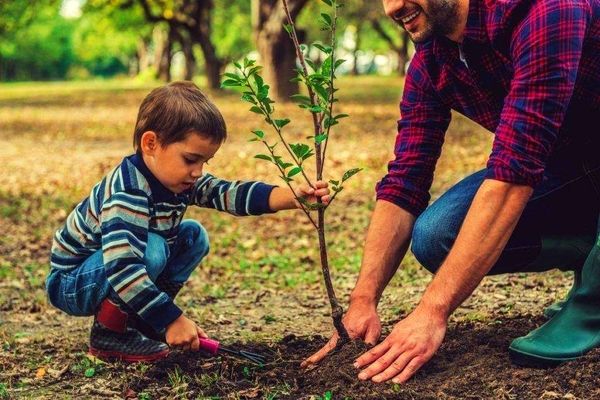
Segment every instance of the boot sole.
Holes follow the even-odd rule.
[[[550,368],[555,367],[565,362],[576,360],[581,357],[557,358],[543,357],[541,356],[509,348],[509,357],[512,363],[517,365],[526,367],[543,368]]]
[[[170,351],[169,349],[159,352],[147,355],[135,355],[123,353],[116,351],[109,351],[97,349],[89,347],[88,353],[95,357],[104,361],[122,361],[130,363],[141,362],[153,362],[165,358],[169,355]]]

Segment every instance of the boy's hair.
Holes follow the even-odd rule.
[[[190,132],[194,131],[208,137],[215,143],[222,143],[227,137],[225,120],[217,108],[200,90],[193,82],[185,81],[179,81],[154,89],[141,103],[135,127],[133,141],[134,148],[139,152],[142,134],[147,131],[152,131],[156,133],[161,146],[165,146],[185,139]]]

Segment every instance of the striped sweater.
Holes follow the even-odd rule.
[[[158,289],[148,276],[143,260],[149,232],[161,235],[171,246],[177,237],[180,223],[188,206],[193,205],[211,208],[238,216],[255,215],[271,212],[268,201],[273,186],[258,182],[229,182],[207,174],[200,178],[193,187],[180,194],[174,194],[164,187],[152,174],[138,155],[133,155],[126,158],[93,187],[89,196],[79,203],[67,218],[66,223],[55,233],[51,254],[51,268],[69,271],[76,268],[93,253],[101,249],[108,280],[112,288],[125,303],[157,331],[161,331],[183,313],[167,295]]]

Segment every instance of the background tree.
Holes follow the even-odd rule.
[[[284,27],[286,16],[281,0],[252,0],[252,23],[256,46],[261,58],[261,63],[264,67],[263,76],[271,87],[271,93],[274,99],[281,101],[288,101],[291,95],[298,93],[299,87],[297,82],[290,81],[295,77],[296,59],[295,50]],[[290,14],[295,21],[308,0],[290,0],[288,3]]]

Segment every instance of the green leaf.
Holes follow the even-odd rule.
[[[318,43],[315,43],[314,46],[323,52],[327,54],[330,54],[332,51],[332,47],[330,46],[325,46]]]
[[[254,158],[259,159],[260,159],[273,162],[272,158],[270,156],[263,154],[258,154],[254,156]]]
[[[84,373],[85,377],[86,377],[90,378],[94,376],[96,372],[95,368],[91,367],[89,368],[87,368]]]
[[[310,103],[310,98],[307,96],[299,94],[295,94],[295,95],[290,96],[291,99],[298,102],[306,103]]]
[[[347,61],[344,59],[338,59],[337,61],[336,59],[335,65],[334,63],[335,69],[336,69],[344,63]]]
[[[258,138],[263,139],[264,137],[264,132],[261,130],[253,130],[252,133],[254,133]]]
[[[345,172],[342,178],[342,182],[343,182],[347,180],[362,170],[362,168],[354,168]]]
[[[242,76],[232,73],[224,73],[224,77],[225,76],[232,79],[238,80],[242,80],[243,78]]]
[[[300,143],[298,144],[290,144],[290,147],[297,158],[303,158],[303,156],[310,152],[310,147],[306,144]]]
[[[350,116],[347,114],[342,114],[344,113],[340,114],[339,114],[334,117],[336,120],[348,117]]]
[[[290,178],[298,174],[302,171],[302,168],[300,167],[294,167],[294,168],[290,170],[287,174],[287,177]]]
[[[256,100],[254,98],[253,94],[245,93],[240,97],[245,101],[253,104],[257,104]]]
[[[328,137],[328,135],[326,134],[320,134],[315,137],[315,142],[317,143],[321,143],[327,139]]]
[[[285,24],[283,25],[285,30],[290,34],[291,34],[293,30],[293,26],[290,24]]]
[[[332,1],[330,0],[322,0],[322,2],[330,6],[330,7],[334,6],[332,4]]]
[[[254,106],[250,108],[250,111],[257,114],[264,115],[264,114],[263,110],[259,107],[258,106]]]
[[[339,181],[333,180],[329,180],[329,184],[330,183],[335,186],[339,185]]]
[[[288,183],[293,181],[293,179],[285,177],[286,176],[280,176],[280,178],[284,180],[287,184]]]
[[[227,79],[221,83],[221,87],[223,88],[235,86],[243,86],[243,85],[240,81],[231,79]]]
[[[275,125],[279,128],[281,128],[285,126],[290,123],[290,120],[288,119],[275,119],[274,121]]]
[[[321,13],[321,16],[326,25],[331,26],[333,21],[330,15],[326,13]]]

